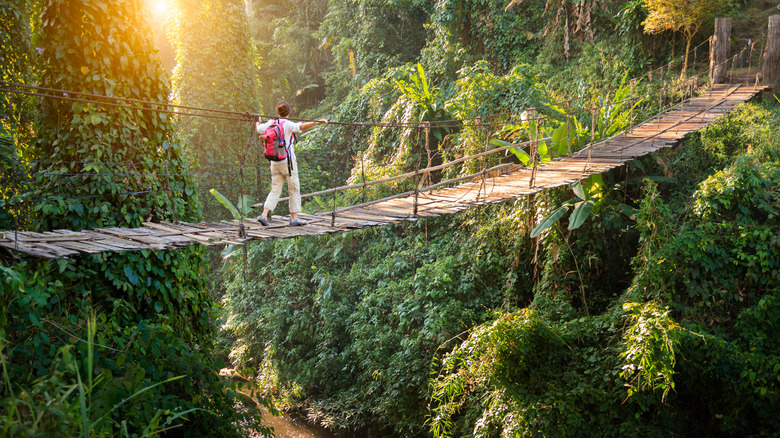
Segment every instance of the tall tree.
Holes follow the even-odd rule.
[[[422,49],[425,45],[425,24],[428,20],[433,1],[427,0],[393,0],[389,1],[373,0],[334,0],[329,3],[329,9],[316,34],[323,45],[329,47],[333,55],[335,67],[324,73],[324,77],[328,88],[329,100],[338,105],[354,87],[361,87],[374,78],[381,76],[391,68],[418,61]]]
[[[20,146],[28,144],[32,138],[32,125],[34,112],[33,99],[10,91],[0,93],[0,229],[6,230],[24,225],[20,216],[21,210],[17,198],[24,183],[19,176],[23,167]],[[35,79],[35,67],[34,51],[32,47],[32,6],[30,0],[9,0],[0,4],[0,79],[2,87],[12,89],[10,84],[32,84]]]
[[[174,43],[177,61],[173,74],[174,96],[177,103],[188,106],[242,112],[254,112],[258,111],[257,94],[258,84],[255,64],[257,60],[252,43],[244,2],[240,0],[177,0],[177,11],[169,34]],[[198,173],[215,176],[199,180],[199,185],[204,189],[236,186],[236,179],[231,165],[236,164],[247,143],[247,137],[254,125],[254,119],[245,122],[193,117],[187,117],[180,121],[181,134],[191,144],[197,160]],[[204,198],[211,212],[210,199]]]
[[[331,64],[330,40],[316,38],[315,34],[329,11],[327,0],[313,0],[302,2],[287,0],[271,0],[257,5],[253,11],[252,27],[259,54],[262,58],[259,69],[263,92],[261,102],[262,107],[271,112],[279,99],[287,100],[299,112],[315,104],[325,96],[325,87],[323,74]]]
[[[688,54],[693,36],[698,32],[702,24],[725,6],[724,0],[644,0],[648,10],[648,16],[643,23],[646,34],[656,34],[667,30],[682,31],[686,42],[685,56],[682,73],[684,76],[688,66]]]
[[[47,98],[40,99],[40,137],[35,148],[38,158],[35,164],[38,175],[36,197],[53,199],[39,204],[37,209],[43,213],[38,227],[42,229],[60,228],[83,229],[105,226],[139,226],[143,220],[192,220],[199,216],[199,204],[192,196],[192,181],[189,176],[183,143],[176,137],[172,118],[168,114],[154,111],[167,108],[161,105],[120,102],[130,107],[107,106],[101,102],[118,103],[113,100],[73,94],[64,96],[78,101]],[[42,16],[42,50],[45,58],[41,83],[44,87],[97,95],[166,103],[170,92],[169,84],[151,38],[151,33],[142,13],[142,2],[131,0],[117,1],[49,0]]]
[[[188,168],[184,143],[177,137],[172,117],[156,110],[164,108],[171,90],[144,17],[142,0],[47,0],[41,17],[42,87],[59,90],[39,99],[39,138],[31,152],[36,177],[30,197],[35,201],[36,229],[66,228],[76,230],[100,227],[138,227],[143,221],[199,219],[200,209]],[[93,403],[81,410],[82,416],[115,416],[114,422],[105,421],[100,424],[101,437],[120,433],[112,426],[122,420],[134,434],[159,421],[160,413],[189,411],[188,436],[234,436],[237,413],[216,375],[217,366],[212,357],[215,328],[215,307],[203,280],[204,259],[198,247],[174,251],[151,251],[78,256],[55,264],[32,260],[29,267],[39,301],[32,307],[23,299],[5,301],[9,306],[9,361],[14,365],[31,362],[35,368],[15,366],[14,373],[23,382],[56,369],[55,352],[78,347],[55,331],[30,347],[27,340],[44,329],[39,321],[46,319],[69,333],[82,332],[88,313],[97,312],[95,342],[101,346],[99,352],[77,364],[92,383],[91,361],[103,376],[89,389]],[[101,96],[131,99],[162,104],[118,101]],[[133,392],[144,388],[145,395],[126,402]],[[176,382],[156,385],[169,377],[186,375]]]

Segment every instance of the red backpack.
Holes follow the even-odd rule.
[[[280,161],[286,159],[288,156],[288,151],[284,136],[284,130],[283,128],[284,120],[275,119],[266,129],[264,133],[260,138],[264,141],[264,155],[266,159],[273,161]]]

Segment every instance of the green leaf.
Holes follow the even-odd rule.
[[[617,207],[618,211],[623,214],[627,216],[630,219],[634,220],[638,211],[638,210],[626,204],[621,203]]]
[[[579,198],[583,200],[587,199],[584,188],[581,181],[576,181],[570,185],[575,195]]]
[[[416,66],[418,71],[419,77],[422,83],[422,90],[424,94],[426,97],[430,95],[428,84],[425,75],[423,68],[419,62]]]
[[[645,167],[644,166],[640,160],[633,160],[629,162],[631,167],[639,170],[646,173]]]
[[[567,154],[569,149],[568,146],[567,136],[568,120],[565,124],[559,127],[553,131],[552,136],[552,142],[553,148],[557,155],[562,155]],[[568,133],[569,137],[570,139],[570,133]]]
[[[210,192],[218,201],[230,211],[235,219],[239,219],[241,217],[238,210],[233,203],[229,200],[223,195],[215,189],[211,188]]]
[[[547,216],[531,231],[530,235],[531,239],[536,237],[540,234],[546,229],[550,227],[563,217],[570,207],[567,205],[563,205],[552,212]]]
[[[587,195],[587,199],[597,198],[601,198],[603,194],[604,183],[602,174],[593,174],[584,181],[584,187]]]
[[[508,150],[513,153],[525,166],[528,166],[531,160],[530,156],[523,150],[520,148],[512,148]]]
[[[569,230],[573,230],[579,228],[587,219],[591,213],[594,205],[594,201],[590,200],[586,200],[576,204],[571,216],[568,228]]]
[[[546,163],[550,161],[552,157],[552,155],[549,150],[546,141],[542,141],[537,143],[537,150],[541,158],[541,163]]]
[[[164,307],[161,302],[155,302],[154,307],[156,312],[158,313],[162,312],[162,311]]]
[[[127,265],[125,265],[123,269],[126,276],[130,283],[134,285],[138,284],[139,279],[138,277],[133,270],[131,266]]]
[[[66,259],[58,259],[57,261],[59,269],[59,273],[62,274],[66,269],[70,261]]]

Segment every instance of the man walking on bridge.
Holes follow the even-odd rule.
[[[276,109],[279,118],[262,123],[262,118],[259,118],[256,127],[258,133],[264,134],[268,128],[274,124],[282,128],[284,141],[287,149],[287,157],[277,161],[270,161],[270,168],[272,183],[271,189],[265,201],[263,213],[256,219],[265,226],[269,226],[268,217],[269,213],[276,207],[281,194],[284,182],[287,181],[289,198],[290,226],[301,226],[306,224],[305,220],[298,219],[297,215],[301,210],[301,199],[298,169],[293,144],[295,140],[294,134],[305,131],[317,125],[329,123],[325,119],[309,122],[293,122],[286,119],[291,113],[291,106],[285,101],[278,101]]]

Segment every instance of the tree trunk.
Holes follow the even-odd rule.
[[[715,32],[710,43],[710,79],[712,84],[724,83],[727,69],[727,61],[729,57],[731,24],[731,17],[723,17],[715,19]]]
[[[684,79],[688,68],[689,53],[692,37],[694,35],[689,35],[691,36],[686,36],[686,45],[684,58],[684,62],[681,74],[681,79]]]
[[[772,15],[769,20],[766,49],[764,53],[763,59],[762,78],[761,82],[773,86],[776,95],[780,86],[780,15]]]

